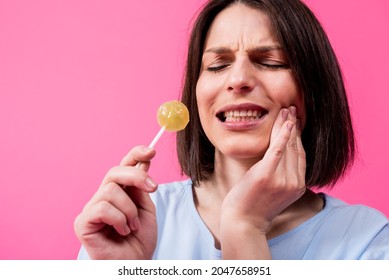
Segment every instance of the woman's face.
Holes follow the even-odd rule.
[[[281,108],[287,108],[292,105],[297,107],[298,116],[304,124],[305,112],[301,94],[281,48],[272,29],[268,16],[260,10],[249,7],[243,4],[235,4],[221,11],[214,20],[208,32],[205,43],[200,75],[196,87],[196,95],[201,123],[208,138],[215,147],[216,152],[226,156],[238,158],[250,158],[261,159],[268,148],[273,125]]]

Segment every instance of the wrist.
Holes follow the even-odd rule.
[[[267,217],[262,216],[258,214],[254,215],[245,215],[234,212],[236,211],[231,211],[227,209],[223,209],[221,217],[221,231],[224,228],[228,230],[234,229],[244,234],[256,234],[266,236],[269,230],[271,222]]]
[[[266,236],[266,230],[269,226],[263,225],[259,226],[251,222],[240,219],[232,219],[234,218],[224,216],[221,221],[220,236],[222,255],[223,259],[271,259],[271,255]]]

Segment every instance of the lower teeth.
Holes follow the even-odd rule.
[[[259,120],[260,117],[258,116],[254,117],[227,117],[225,121],[228,122],[247,122],[252,121]]]

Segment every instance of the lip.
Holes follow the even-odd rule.
[[[227,105],[221,108],[215,115],[219,122],[225,129],[230,130],[236,131],[247,130],[253,129],[260,125],[266,117],[268,113],[267,109],[262,107],[259,105],[251,103],[244,103],[240,104],[235,104]],[[223,114],[228,111],[239,111],[242,110],[254,110],[260,112],[261,112],[262,116],[258,119],[254,120],[247,121],[249,120],[240,121],[228,122],[223,122],[218,116],[218,115]]]

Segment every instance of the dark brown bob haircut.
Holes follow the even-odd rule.
[[[259,9],[269,16],[278,40],[284,51],[291,70],[303,94],[306,112],[306,123],[302,136],[302,140],[307,159],[306,186],[312,188],[333,187],[337,181],[348,169],[353,164],[355,153],[355,147],[354,136],[348,103],[341,71],[338,61],[325,32],[317,19],[308,7],[302,2],[298,0],[211,0],[205,5],[194,23],[189,43],[185,77],[182,95],[182,102],[187,105],[191,115],[191,120],[186,129],[177,134],[177,147],[178,159],[183,173],[191,178],[194,185],[198,186],[200,181],[208,178],[214,172],[214,159],[215,149],[206,136],[202,128],[199,117],[196,98],[196,85],[200,72],[205,39],[210,26],[217,14],[230,5],[237,3],[241,3],[253,8]]]

